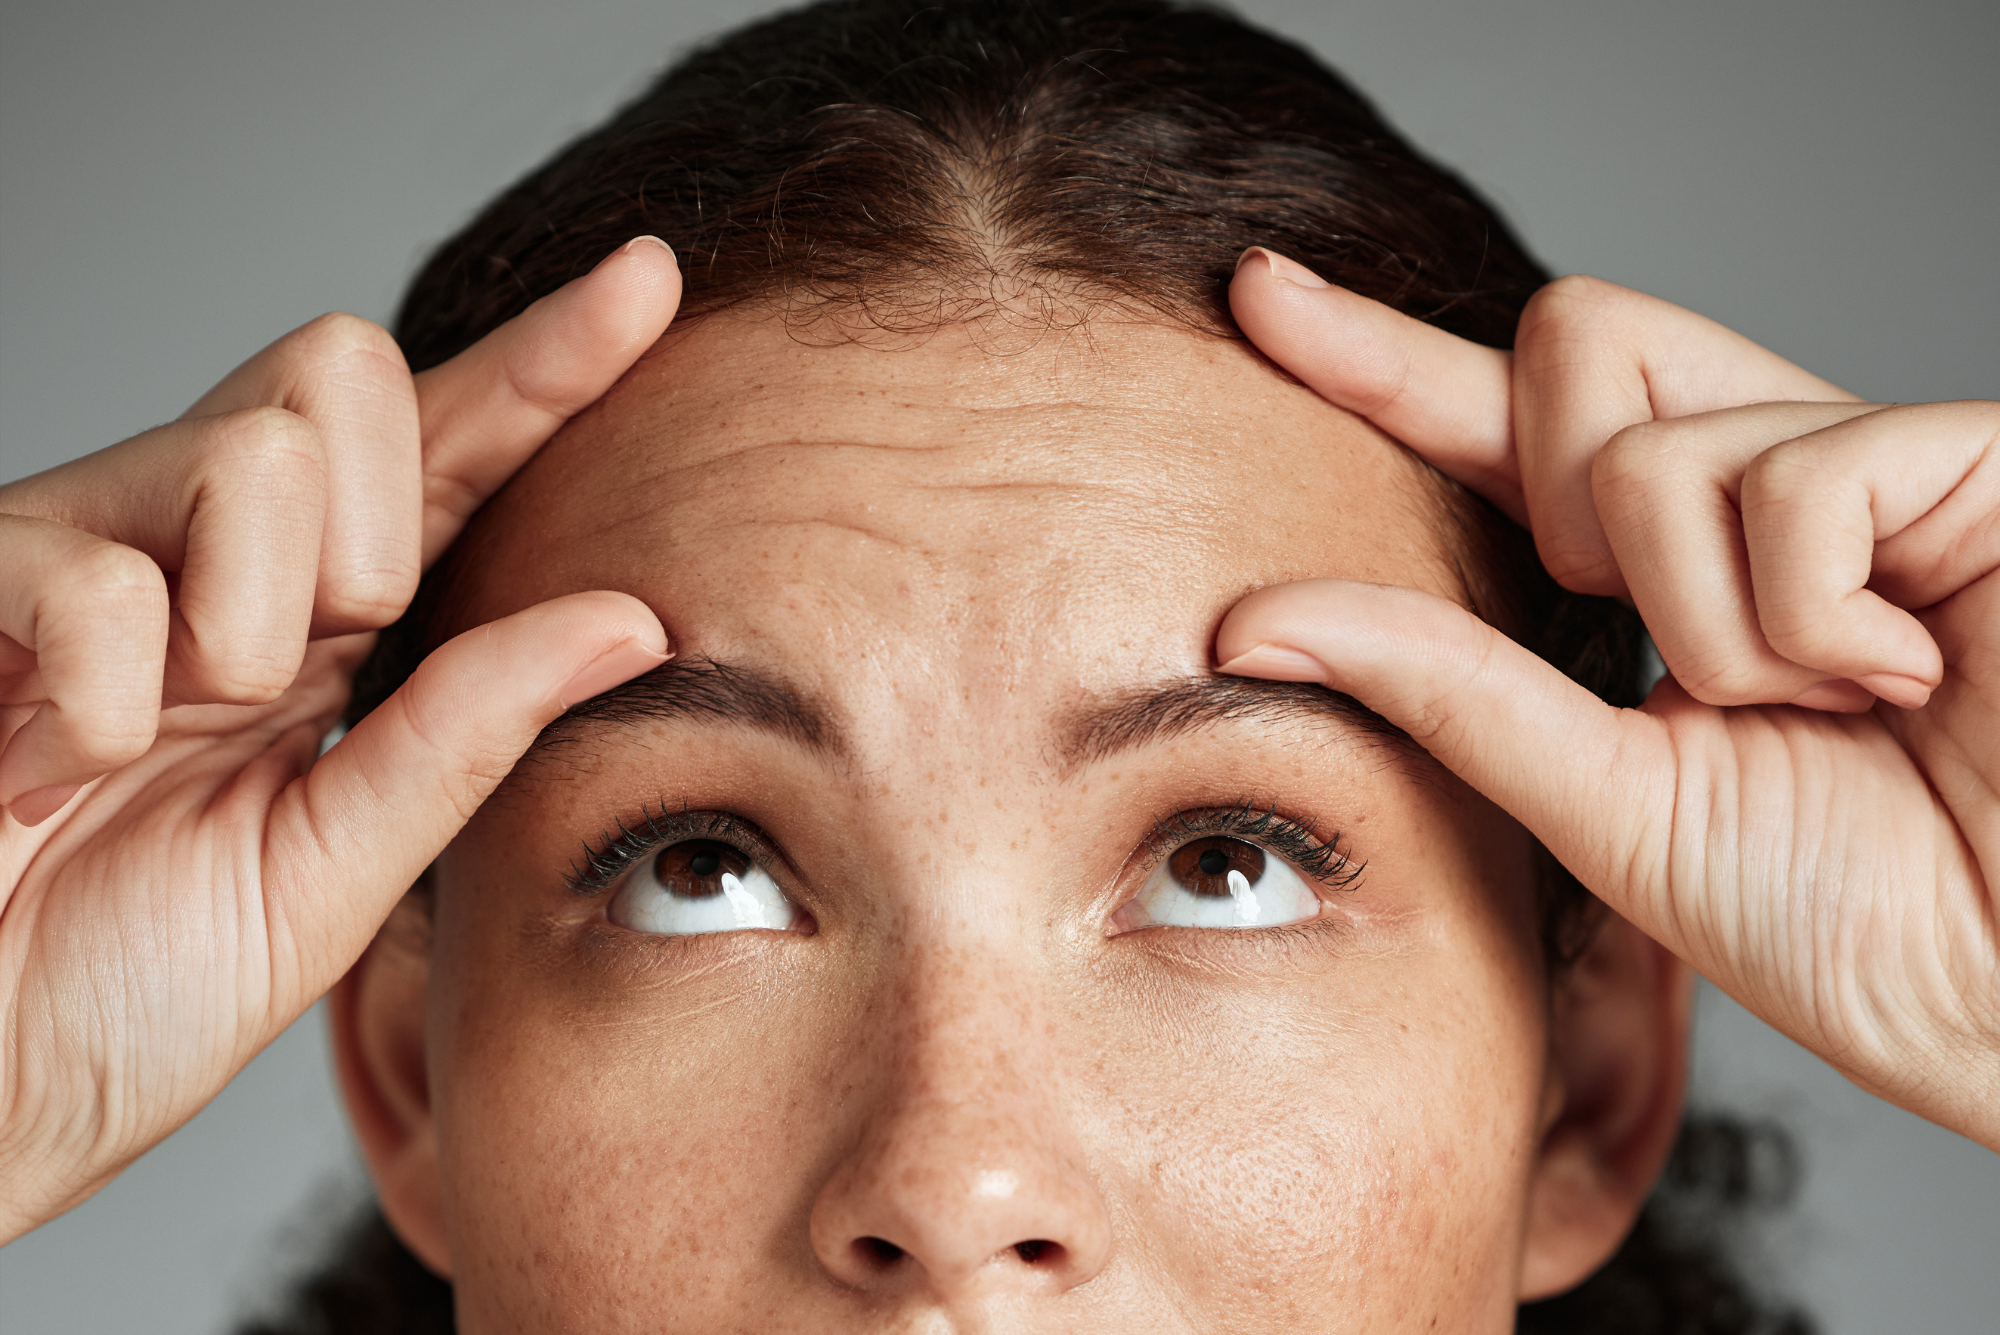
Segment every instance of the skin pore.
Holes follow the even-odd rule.
[[[676,332],[525,467],[472,526],[451,592],[454,632],[575,590],[619,589],[658,611],[677,659],[554,728],[476,815],[433,870],[433,914],[402,908],[335,998],[343,1081],[390,1220],[423,1259],[455,1282],[461,1330],[832,1330],[1509,1331],[1516,1302],[1576,1283],[1617,1245],[1673,1138],[1684,1073],[1687,973],[1616,919],[1553,996],[1538,949],[1532,844],[1516,824],[1425,756],[1313,687],[1215,677],[1210,646],[1219,618],[1249,589],[1323,574],[1414,587],[1465,602],[1444,487],[1389,438],[1275,372],[1242,343],[1107,318],[1068,332],[955,326],[907,347],[795,337],[780,320],[717,315]],[[669,936],[634,929],[653,864],[621,828],[714,865],[727,845],[767,872],[790,928]],[[1268,885],[1307,887],[1259,901],[1270,927],[1136,926],[1185,845],[1237,856],[1261,847]],[[637,860],[591,870],[610,836]]]

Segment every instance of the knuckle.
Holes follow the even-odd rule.
[[[282,697],[285,688],[280,685],[262,684],[243,679],[227,678],[199,683],[201,698],[208,703],[247,707],[258,707],[272,704]]]
[[[1753,511],[1779,514],[1810,503],[1810,498],[1825,491],[1830,480],[1817,453],[1802,442],[1793,441],[1779,444],[1761,453],[1746,466],[1740,485],[1740,501],[1746,516]]]
[[[165,578],[156,562],[137,550],[117,543],[97,541],[70,555],[62,563],[63,581],[58,594],[64,601],[85,604],[99,614],[119,608],[135,613],[165,615],[168,595]]]
[[[382,569],[341,575],[329,580],[316,598],[317,613],[329,622],[358,629],[376,629],[389,625],[402,615],[415,595],[420,574],[413,566],[405,569]]]
[[[1590,461],[1589,483],[1591,496],[1606,528],[1630,528],[1670,505],[1684,475],[1696,464],[1684,448],[1683,431],[1670,422],[1652,421],[1631,425],[1615,433]]]
[[[335,366],[355,360],[388,359],[400,367],[403,363],[401,350],[387,330],[373,322],[345,312],[329,312],[314,319],[285,337],[281,342],[287,359],[309,366]]]
[[[1616,284],[1587,275],[1577,274],[1558,278],[1539,289],[1528,301],[1520,321],[1520,332],[1525,342],[1538,337],[1561,336],[1580,330],[1597,327],[1620,312],[1636,294]]]
[[[1629,487],[1650,485],[1664,473],[1672,470],[1681,454],[1682,430],[1671,420],[1653,420],[1629,425],[1614,433],[1592,460],[1592,487]]]
[[[197,698],[207,702],[236,705],[265,705],[283,696],[296,674],[298,654],[293,647],[275,644],[230,646],[215,652],[202,647],[191,647],[176,673]]]
[[[227,469],[310,466],[316,471],[324,465],[317,431],[305,418],[284,408],[271,405],[236,410],[208,420],[204,452],[210,465]]]
[[[67,740],[71,754],[83,764],[99,772],[109,772],[137,760],[150,749],[156,734],[156,714],[134,709],[102,710],[91,717],[86,725],[76,728]]]
[[[1754,677],[1743,665],[1727,660],[1698,661],[1673,673],[1682,687],[1694,698],[1704,704],[1726,706],[1750,703],[1756,699]]]
[[[207,422],[202,450],[203,465],[196,479],[199,484],[221,488],[232,493],[276,501],[296,495],[318,496],[326,484],[326,463],[318,432],[306,419],[281,407],[261,406],[227,413]]]
[[[1622,593],[1625,587],[1622,573],[1614,557],[1598,545],[1586,543],[1568,535],[1553,534],[1537,542],[1540,559],[1551,577],[1563,588],[1576,593],[1596,595],[1611,595]]]
[[[1760,626],[1774,651],[1797,663],[1810,664],[1824,659],[1834,644],[1813,619],[1788,614],[1773,617],[1760,617]]]

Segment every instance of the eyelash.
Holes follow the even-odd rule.
[[[572,892],[588,896],[608,889],[626,869],[660,846],[705,837],[732,844],[766,861],[768,842],[755,827],[730,813],[683,810],[671,813],[662,807],[643,810],[636,829],[619,819],[615,833],[606,830],[595,844],[586,844],[580,863],[572,863],[566,882]]]
[[[1303,873],[1336,891],[1353,889],[1366,869],[1366,863],[1356,863],[1341,849],[1339,833],[1322,840],[1311,827],[1278,814],[1274,806],[1262,809],[1250,798],[1228,808],[1176,812],[1158,819],[1144,841],[1155,859],[1167,857],[1175,848],[1196,838],[1226,835],[1262,845],[1294,865]]]
[[[1332,890],[1351,890],[1366,869],[1341,850],[1339,833],[1323,841],[1311,828],[1246,799],[1229,808],[1176,812],[1157,819],[1143,842],[1155,858],[1162,858],[1191,839],[1221,835],[1242,838],[1266,847]],[[764,856],[768,845],[760,830],[739,818],[723,812],[668,811],[662,807],[643,810],[636,829],[619,819],[615,832],[606,831],[595,844],[586,844],[580,863],[572,863],[566,882],[572,892],[589,896],[608,889],[624,871],[658,847],[695,838],[710,838],[746,847],[744,851]]]

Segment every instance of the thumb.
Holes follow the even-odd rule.
[[[1627,911],[1632,890],[1664,883],[1652,870],[1664,865],[1674,792],[1674,757],[1664,723],[1647,713],[1611,707],[1537,656],[1451,602],[1415,590],[1318,578],[1259,590],[1234,605],[1218,632],[1216,652],[1222,673],[1271,679],[1313,681],[1351,695],[1403,730],[1438,761],[1525,825],[1582,882],[1644,928],[1654,927],[1650,913]]]
[[[308,999],[328,987],[360,953],[388,912],[519,760],[542,730],[567,708],[668,660],[666,634],[652,611],[630,595],[601,591],[562,596],[466,632],[435,650],[390,698],[368,715],[275,802],[267,829],[265,882],[274,961],[289,945]]]

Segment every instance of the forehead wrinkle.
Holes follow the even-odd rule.
[[[953,563],[990,560],[995,543],[1040,549],[1050,538],[1046,530],[1133,535],[1177,552],[1222,536],[1226,517],[1203,503],[1194,480],[1170,464],[1141,478],[1080,476],[1064,469],[1065,460],[1018,451],[1008,467],[923,467],[914,473],[891,466],[876,472],[867,460],[838,461],[853,443],[794,439],[781,449],[791,467],[761,467],[750,460],[768,447],[748,447],[703,461],[661,460],[638,485],[625,485],[615,497],[598,502],[589,520],[600,539],[631,533],[647,538],[665,516],[674,546],[693,554],[734,530],[821,531],[851,535],[890,552],[908,552]],[[899,447],[866,447],[875,458],[893,459]],[[834,469],[846,489],[824,486],[825,469]]]
[[[1065,770],[1096,763],[1118,753],[1163,742],[1225,722],[1244,721],[1268,724],[1300,722],[1333,727],[1391,750],[1400,764],[1424,771],[1435,763],[1409,735],[1352,697],[1313,683],[1202,675],[1124,692],[1079,708],[1058,724],[1056,749]]]

